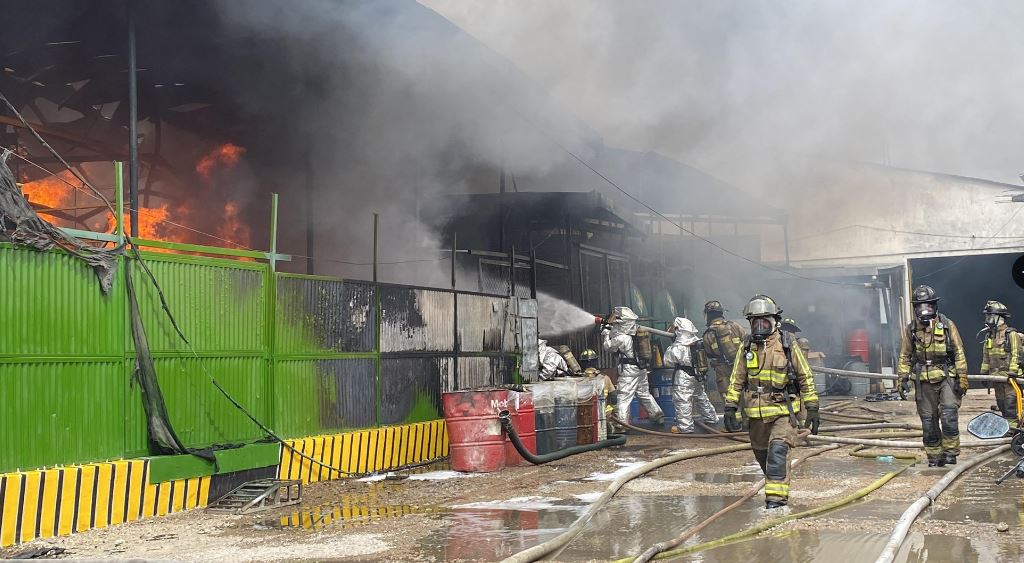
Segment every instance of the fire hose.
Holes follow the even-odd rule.
[[[812,509],[790,515],[786,515],[764,521],[752,527],[737,533],[729,535],[719,539],[698,544],[681,549],[666,551],[657,555],[655,559],[665,559],[702,551],[736,542],[756,535],[762,532],[787,522],[813,516],[845,506],[870,494],[906,470],[910,466],[909,464],[899,469],[888,473],[869,485],[847,496]],[[631,560],[625,559],[614,563],[627,562]]]
[[[811,366],[812,371],[820,373],[849,377],[886,380],[900,381],[902,376],[891,374],[883,374],[871,372],[863,372]],[[971,374],[967,376],[968,381],[1007,382],[1009,378],[1004,376],[986,375]],[[1024,383],[1024,378],[1016,378],[1016,382],[1020,383]]]
[[[499,413],[499,419],[513,446],[522,457],[534,465],[539,465],[565,458],[569,456],[613,446],[619,446],[626,444],[626,435],[616,435],[611,438],[591,444],[573,446],[546,454],[534,454],[523,444],[512,423],[509,411],[504,410]]]
[[[826,436],[819,436],[808,436],[807,439],[812,442],[873,446],[889,448],[922,448],[921,442],[911,442],[888,440]],[[961,448],[985,447],[1010,443],[1011,438],[999,438],[1001,439],[963,441],[959,444]]]
[[[655,544],[632,560],[633,563],[645,563],[653,558],[658,554],[677,547],[695,534],[726,514],[744,503],[756,495],[765,486],[765,479],[762,479],[753,485],[749,491],[731,504],[699,523],[687,529],[673,539]],[[808,453],[792,461],[790,466],[791,470],[807,459],[825,452],[838,449],[839,445],[831,445]],[[622,563],[628,563],[630,558],[618,560]]]
[[[992,459],[996,456],[1008,450],[1010,446],[1004,445],[964,461],[957,467],[951,470],[921,497],[906,510],[898,521],[892,534],[886,546],[875,563],[892,563],[908,533],[912,524],[921,513],[927,507],[958,477],[965,472]]]
[[[614,480],[596,501],[588,507],[584,513],[562,533],[551,539],[504,559],[502,563],[529,563],[540,559],[568,544],[575,536],[579,534],[596,513],[607,504],[616,493],[628,482],[654,470],[667,465],[691,459],[749,450],[749,444],[737,444],[722,447],[679,453],[653,460],[622,475]]]

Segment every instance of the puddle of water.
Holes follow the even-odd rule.
[[[448,510],[444,507],[407,505],[381,505],[365,502],[344,502],[340,504],[329,504],[321,505],[302,511],[295,511],[274,520],[262,522],[260,526],[276,528],[303,528],[309,530],[318,530],[330,526],[343,529],[360,526],[383,519],[400,517],[410,514],[438,512]]]
[[[1000,460],[970,472],[959,480],[953,490],[949,490],[940,497],[932,510],[923,515],[928,518],[959,522],[966,521],[995,524],[1002,521],[1013,527],[1024,527],[1024,510],[1021,505],[1024,500],[1024,479],[1018,479],[1012,476],[1000,485],[995,484],[995,480],[1011,467],[1011,460]]]
[[[496,561],[556,536],[575,521],[585,509],[585,505],[552,505],[542,509],[512,509],[468,508],[456,509],[441,517],[447,525],[429,534],[419,542],[418,552],[442,560],[471,560]]]
[[[742,472],[733,474],[721,473],[694,473],[684,474],[678,478],[673,477],[674,480],[690,482],[718,484],[741,483],[755,483],[764,477],[759,467],[755,466],[748,468],[744,467]]]

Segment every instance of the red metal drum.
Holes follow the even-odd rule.
[[[508,402],[512,425],[523,444],[531,453],[537,453],[535,412],[532,393],[524,392],[508,391]],[[507,466],[530,465],[516,450],[510,439],[506,435],[505,440],[505,461]]]
[[[864,329],[855,329],[850,332],[848,340],[848,356],[858,356],[866,365],[869,361],[869,350],[868,331]]]
[[[508,389],[477,389],[442,393],[442,403],[450,447],[450,456],[452,468],[457,471],[466,472],[492,472],[502,469],[506,464],[505,438],[498,415],[501,411],[509,408]]]

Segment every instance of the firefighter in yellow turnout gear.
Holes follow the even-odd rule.
[[[818,410],[818,397],[815,390],[811,370],[799,346],[779,329],[781,310],[769,296],[757,295],[745,307],[744,314],[751,324],[751,334],[743,340],[742,347],[738,350],[725,397],[726,413],[724,421],[728,431],[739,431],[735,416],[742,397],[745,401],[744,411],[749,420],[749,433],[752,451],[766,477],[765,494],[766,508],[772,509],[786,506],[789,495],[789,450],[795,446],[799,425],[798,416],[802,409],[806,411],[806,423],[815,434],[820,421]]]
[[[968,387],[967,366],[962,340],[954,323],[938,312],[937,305],[939,298],[933,288],[923,285],[914,289],[911,297],[915,318],[904,330],[896,374],[916,382],[916,402],[923,429],[923,443],[930,467],[955,464],[959,451],[958,411]]]
[[[1021,334],[1007,324],[1010,314],[1005,305],[997,301],[988,301],[984,309],[987,336],[983,344],[982,362],[980,368],[980,374],[1004,376],[1008,378],[1007,383],[994,383],[997,405],[1003,417],[1015,424],[1018,418],[1016,393],[1008,379],[1022,375],[1019,365],[1020,360]]]
[[[710,367],[714,370],[716,386],[719,393],[724,401],[737,352],[742,346],[745,330],[737,323],[724,318],[725,310],[720,301],[712,300],[705,303],[704,312],[707,327],[702,336],[702,344]]]

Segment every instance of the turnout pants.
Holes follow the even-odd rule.
[[[652,422],[659,423],[664,419],[664,414],[650,393],[647,372],[634,365],[624,364],[619,366],[619,377],[617,385],[618,395],[618,401],[616,411],[616,415],[619,420],[629,422],[629,414],[632,401],[636,397],[648,414]]]
[[[707,394],[702,381],[698,381],[694,376],[682,369],[676,369],[674,373],[672,397],[676,413],[676,426],[682,433],[690,433],[694,432],[693,411],[695,407],[702,422],[709,425],[717,424],[717,414]]]
[[[790,485],[789,464],[789,452],[794,446],[798,430],[791,425],[788,415],[763,418],[749,418],[749,438],[754,455],[762,469],[766,479],[765,490],[765,501],[774,501],[786,503],[788,501]]]
[[[958,425],[958,415],[961,399],[954,390],[951,378],[947,377],[938,382],[918,381],[916,403],[923,430],[923,441],[925,452],[929,458],[936,458],[945,453],[960,455],[960,443]]]
[[[1010,383],[993,383],[995,391],[997,405],[1003,417],[1011,421],[1011,423],[1015,423],[1017,419],[1016,396],[1014,389]]]

